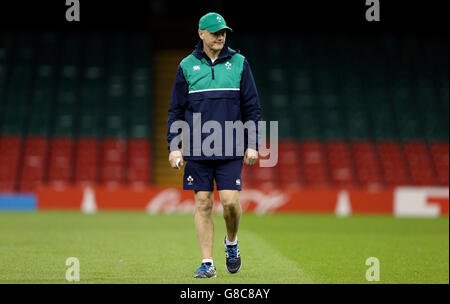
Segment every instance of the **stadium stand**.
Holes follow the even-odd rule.
[[[448,41],[437,36],[387,35],[367,36],[312,34],[299,37],[268,36],[263,39],[258,34],[250,36],[230,36],[230,46],[241,51],[249,60],[259,92],[264,121],[279,120],[279,148],[278,165],[274,168],[243,167],[243,187],[284,187],[319,188],[336,187],[377,189],[402,185],[449,186],[449,124]],[[157,149],[165,145],[163,135],[153,133],[155,129],[162,133],[162,127],[151,123],[162,124],[164,110],[152,102],[155,95],[167,99],[174,74],[166,72],[163,63],[156,62],[164,81],[157,94],[152,85],[155,75],[154,58],[169,58],[175,63],[182,52],[158,50],[160,57],[154,57],[150,38],[142,34],[110,33],[92,33],[85,35],[74,33],[6,33],[0,32],[0,192],[31,192],[41,184],[62,185],[100,184],[110,186],[125,185],[144,186],[158,181],[157,174],[161,182],[178,179],[161,178],[166,165],[156,168],[153,155],[158,154],[166,163],[166,155]]]
[[[370,37],[317,34],[295,38],[264,39],[264,47],[258,47],[258,37],[233,38],[233,46],[243,52],[250,62],[259,91],[263,112],[263,120],[279,120],[279,135],[281,139],[279,151],[279,186],[294,184],[310,187],[359,187],[375,189],[403,185],[448,185],[448,55],[448,42],[439,37],[424,37],[408,35],[382,35]],[[253,185],[257,185],[254,177],[248,180]],[[293,169],[295,162],[301,170]],[[283,141],[289,142],[284,149]]]
[[[143,34],[90,34],[85,36],[75,33],[44,33],[36,35],[29,33],[0,33],[0,192],[33,192],[40,184],[63,185],[74,185],[99,184],[116,185],[128,183],[141,185],[151,183],[151,101],[150,66],[151,51],[149,37]]]

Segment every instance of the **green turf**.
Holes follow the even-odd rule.
[[[66,262],[67,257],[77,257],[80,262],[80,283],[287,283],[370,283],[365,278],[367,267],[364,263],[368,257],[377,257],[380,262],[380,283],[449,283],[449,217],[434,219],[400,219],[382,216],[354,216],[346,218],[338,218],[328,215],[275,215],[261,216],[244,214],[239,232],[240,248],[243,260],[242,270],[236,275],[227,274],[224,266],[225,260],[222,241],[225,234],[223,218],[219,215],[215,216],[215,239],[214,260],[217,267],[217,278],[208,280],[192,279],[193,270],[199,266],[200,258],[192,215],[148,215],[144,213],[104,212],[93,215],[65,212],[6,213],[0,213],[0,283],[65,283]]]

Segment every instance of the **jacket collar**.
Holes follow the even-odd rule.
[[[203,42],[201,39],[197,44],[192,54],[197,58],[201,60],[203,58],[204,58],[209,61],[210,61],[210,59],[204,51],[203,48]],[[215,62],[220,61],[226,58],[228,58],[239,52],[229,48],[227,43],[225,43],[225,44],[219,55],[219,56]]]

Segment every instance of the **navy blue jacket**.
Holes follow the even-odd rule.
[[[170,144],[173,138],[180,134],[180,130],[174,133],[170,133],[170,127],[174,121],[185,121],[190,127],[190,148],[189,153],[183,153],[185,160],[196,160],[235,159],[242,158],[242,154],[236,150],[236,137],[232,136],[233,154],[226,153],[225,145],[231,143],[225,141],[225,121],[240,121],[244,123],[248,121],[253,121],[257,127],[261,119],[261,108],[255,82],[247,59],[238,52],[225,45],[218,57],[213,63],[203,50],[203,42],[200,40],[192,54],[182,60],[178,68],[174,82],[168,114],[168,127],[167,138],[169,152],[171,148]],[[201,113],[201,127],[206,121],[215,120],[222,126],[222,146],[221,153],[214,153],[220,155],[205,155],[198,140],[193,140],[194,120],[194,113]],[[247,147],[258,149],[260,142],[248,141],[248,135],[245,131],[244,152]],[[210,134],[212,133],[201,133],[201,144]]]

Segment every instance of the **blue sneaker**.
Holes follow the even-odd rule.
[[[210,265],[205,263],[202,263],[200,267],[197,268],[194,272],[194,278],[212,278],[216,277],[216,268],[214,265]]]
[[[237,273],[240,270],[241,266],[241,259],[238,244],[234,245],[226,245],[226,238],[224,242],[226,257],[226,270],[231,274]]]

